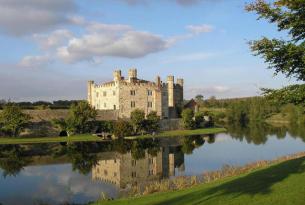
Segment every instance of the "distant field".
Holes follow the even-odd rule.
[[[22,144],[43,143],[68,142],[92,142],[105,141],[101,138],[90,134],[85,134],[81,135],[75,135],[68,137],[43,137],[31,138],[29,137],[25,138],[17,137],[19,138],[8,137],[4,137],[0,138],[0,144]],[[156,135],[131,136],[125,138],[128,139],[138,139],[151,138],[166,137],[183,136],[187,136],[205,134],[212,134],[227,131],[223,128],[204,128],[206,129],[186,130],[182,130],[166,131],[159,133]]]

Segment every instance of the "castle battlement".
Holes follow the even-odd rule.
[[[183,79],[178,78],[176,84],[175,81],[174,76],[168,76],[166,82],[162,82],[160,77],[158,75],[155,81],[149,81],[137,78],[137,69],[133,68],[128,71],[127,79],[122,76],[121,70],[115,70],[113,73],[113,81],[100,84],[100,85],[95,84],[94,81],[88,81],[88,100],[89,104],[99,110],[119,110],[119,116],[123,118],[125,117],[129,117],[133,109],[143,109],[147,115],[150,111],[155,111],[163,118],[170,118],[175,117],[173,110],[178,110],[177,108],[182,106],[183,96]]]

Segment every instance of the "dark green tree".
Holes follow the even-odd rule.
[[[66,127],[68,131],[75,133],[83,133],[90,132],[91,129],[97,115],[97,111],[92,107],[85,101],[81,101],[75,104],[72,104],[69,110],[69,114],[67,119],[65,119],[65,122],[61,122],[58,124],[60,124],[64,127]]]
[[[193,119],[194,115],[194,113],[192,109],[188,108],[186,109],[184,109],[181,114],[184,127],[184,128],[189,129],[194,129],[195,127],[195,123]]]
[[[145,125],[145,130],[150,133],[155,132],[157,132],[160,128],[160,118],[157,114],[157,112],[153,111],[151,112],[146,116]]]
[[[145,113],[144,111],[139,109],[136,109],[132,111],[130,115],[130,120],[133,127],[135,133],[138,134],[139,132],[143,132],[145,129]]]
[[[130,122],[126,121],[119,119],[121,120],[116,121],[114,124],[113,133],[116,137],[120,138],[124,138],[123,137],[132,135],[133,129],[133,128]]]
[[[265,37],[260,40],[250,42],[251,48],[255,55],[262,56],[269,65],[269,68],[275,69],[275,74],[282,73],[289,77],[295,77],[299,80],[305,81],[305,41],[304,43],[305,35],[305,0],[276,0],[272,3],[268,3],[264,0],[256,0],[255,2],[246,6],[246,10],[250,12],[256,12],[260,18],[257,19],[265,19],[272,23],[276,24],[279,31],[287,31],[289,34],[289,39],[285,40],[275,38],[271,39]]]
[[[4,106],[3,110],[0,114],[0,122],[1,130],[10,135],[15,137],[19,135],[22,130],[29,123],[30,117],[28,114],[23,113],[20,107],[14,104],[8,104]]]
[[[262,39],[250,42],[251,49],[255,55],[260,56],[269,64],[269,68],[275,70],[275,75],[279,73],[286,75],[286,77],[294,77],[298,80],[305,81],[305,4],[305,0],[276,0],[271,3],[269,3],[264,0],[256,0],[255,2],[246,6],[246,10],[250,12],[256,12],[260,18],[257,19],[265,19],[272,23],[276,24],[279,31],[286,31],[290,35],[284,39],[271,38],[263,37]],[[263,94],[273,101],[279,103],[283,104],[288,101],[291,103],[300,103],[304,104],[304,85],[294,85],[279,90],[267,89],[263,89]]]

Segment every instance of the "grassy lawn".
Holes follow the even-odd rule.
[[[201,128],[203,129],[187,130],[178,130],[164,131],[159,133],[155,135],[147,135],[135,136],[125,137],[125,139],[137,139],[154,138],[167,137],[186,136],[198,135],[207,134],[213,134],[223,132],[227,131],[226,130],[225,128]]]
[[[236,177],[207,184],[200,185],[186,190],[154,194],[142,197],[116,200],[110,201],[97,202],[95,205],[103,204],[110,205],[126,205],[130,204],[135,205],[202,205],[256,205],[305,205],[305,157],[276,164],[267,168],[261,169]]]
[[[81,135],[75,135],[68,137],[42,137],[32,138],[28,137],[24,138],[19,137],[17,138],[9,137],[11,138],[5,137],[1,137],[0,140],[0,144],[22,144],[43,143],[64,142],[88,142],[103,141],[103,139],[99,137],[91,135],[92,134],[85,134]],[[187,136],[203,134],[212,134],[227,131],[223,128],[204,128],[206,129],[186,130],[182,130],[166,131],[156,134],[158,135],[152,136],[154,135],[132,136],[126,137],[126,139],[134,139],[139,138],[141,139],[155,137],[166,137],[183,136]]]

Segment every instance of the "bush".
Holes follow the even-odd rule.
[[[157,112],[153,111],[151,112],[146,116],[145,127],[145,131],[149,132],[150,133],[159,131],[160,127],[160,118],[157,114]]]
[[[130,122],[122,120],[119,120],[115,122],[113,130],[113,133],[116,137],[121,138],[132,135],[133,128],[131,124],[130,123]]]
[[[185,129],[194,129],[195,127],[195,123],[193,119],[194,115],[193,109],[192,111],[190,108],[186,108],[188,109],[184,109],[181,114],[183,123]]]
[[[140,132],[143,132],[145,129],[145,113],[144,111],[139,109],[134,109],[136,110],[132,111],[130,117],[131,123],[133,127],[134,133],[137,134]]]

